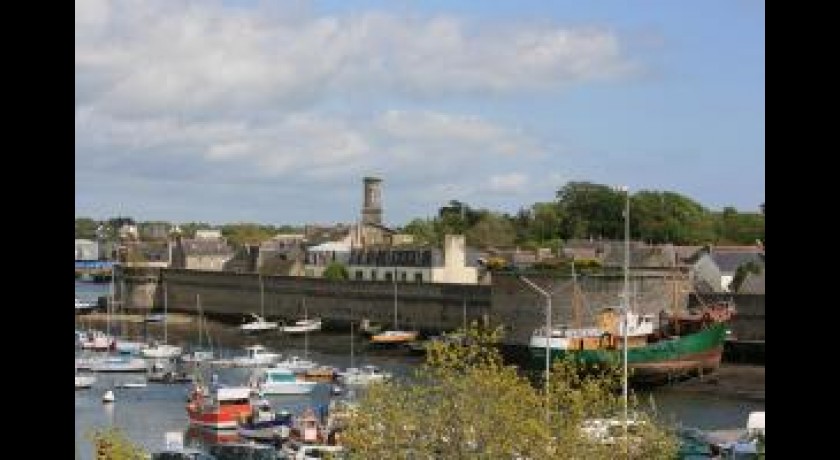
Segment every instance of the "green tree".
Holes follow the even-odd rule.
[[[632,195],[631,202],[631,233],[646,241],[656,244],[666,243],[683,244],[703,244],[716,240],[715,219],[714,215],[698,203],[677,193],[642,190]]]
[[[75,218],[75,239],[83,239],[96,240],[97,237],[96,232],[99,222],[86,217]]]
[[[513,225],[510,220],[498,214],[488,213],[481,218],[474,226],[467,231],[466,238],[467,242],[472,246],[479,247],[487,247],[491,246],[500,247],[512,246],[515,239],[515,231]]]
[[[349,273],[347,267],[343,264],[339,262],[333,262],[328,265],[323,274],[324,278],[332,280],[345,280],[349,279]]]
[[[575,238],[602,237],[612,239],[618,239],[623,237],[624,227],[622,215],[625,205],[624,193],[607,186],[588,182],[569,182],[557,192],[559,211],[563,217],[561,225],[564,239]]]
[[[763,214],[757,213],[739,213],[734,207],[726,207],[719,216],[720,222],[720,236],[719,243],[726,244],[752,244],[759,240],[764,241],[764,232],[765,218]]]
[[[407,224],[403,229],[404,232],[414,236],[415,242],[422,244],[432,245],[436,246],[441,244],[442,239],[436,230],[435,219],[424,219],[416,218]]]
[[[150,456],[140,447],[127,438],[123,432],[118,428],[114,427],[99,429],[87,434],[87,438],[93,443],[97,459],[108,460],[142,460],[146,459]]]
[[[273,226],[250,223],[237,223],[233,224],[226,224],[221,227],[221,232],[223,236],[227,238],[230,243],[238,247],[246,245],[254,245],[259,244],[271,238],[277,234],[276,230]]]
[[[585,420],[616,415],[621,399],[616,392],[619,372],[617,367],[606,367],[599,373],[583,374],[572,362],[557,362],[551,373],[552,385],[547,398],[544,389],[536,388],[516,367],[505,364],[498,349],[501,329],[480,329],[474,323],[467,331],[461,331],[466,339],[460,343],[434,342],[429,347],[425,364],[410,379],[376,384],[363,395],[341,439],[355,458],[444,458],[448,459],[499,458],[563,459],[572,458],[612,459],[627,446],[633,458],[673,459],[676,452],[675,440],[666,429],[636,409],[637,419],[645,421],[632,444],[604,444],[586,435],[582,429]],[[550,409],[551,423],[546,423],[546,409]]]

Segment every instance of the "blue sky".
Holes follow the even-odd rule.
[[[359,218],[364,175],[383,178],[384,220],[391,225],[403,225],[413,218],[431,216],[451,198],[476,207],[512,213],[535,202],[549,201],[567,181],[578,180],[681,193],[716,211],[728,206],[754,213],[764,201],[765,103],[764,3],[759,1],[382,1],[81,1],[76,2],[75,102],[76,215],[101,218],[127,214],[139,220],[198,221],[220,223],[244,221],[277,224],[353,222]]]

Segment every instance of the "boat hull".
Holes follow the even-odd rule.
[[[401,331],[397,332],[391,331],[387,331],[370,337],[370,342],[373,344],[401,344],[413,342],[417,339],[418,333],[414,331],[407,331],[405,332]]]
[[[290,427],[286,424],[278,422],[271,422],[269,423],[264,423],[240,425],[237,431],[240,437],[257,440],[268,441],[279,439],[287,439],[290,434]]]
[[[91,371],[103,373],[104,372],[147,372],[147,363],[141,358],[127,358],[125,359],[105,359],[91,364],[90,369]]]
[[[141,350],[141,356],[148,358],[174,358],[179,356],[182,354],[182,350],[179,346],[165,345],[158,346],[145,348]]]
[[[656,381],[667,380],[681,376],[714,371],[720,366],[726,332],[725,323],[718,323],[696,333],[670,339],[662,340],[642,346],[629,348],[627,352],[628,367],[632,372],[631,378],[636,381]],[[598,364],[621,363],[623,358],[622,348],[605,349],[565,350],[551,347],[551,360],[570,358],[578,362],[588,365]],[[530,347],[532,362],[535,367],[545,366],[545,347]]]
[[[84,389],[89,388],[96,382],[96,378],[94,376],[80,375],[75,375],[75,389]]]
[[[247,417],[251,412],[250,406],[229,406],[219,410],[219,409],[207,411],[196,409],[188,405],[187,412],[190,424],[205,428],[226,430],[227,429],[234,430],[238,428],[240,419]]]
[[[306,381],[299,381],[301,382],[277,383],[265,383],[259,386],[260,393],[267,395],[291,395],[308,394],[312,392],[318,383]]]
[[[249,334],[254,334],[267,332],[271,331],[275,331],[279,328],[277,323],[272,323],[250,324],[251,323],[240,326],[240,330],[244,333]]]

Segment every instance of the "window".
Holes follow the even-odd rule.
[[[363,271],[359,270],[358,269],[355,273],[355,278],[358,280],[362,280],[363,278]]]
[[[415,273],[414,276],[414,281],[419,283],[423,281],[422,273]]]
[[[393,276],[391,272],[387,272],[386,274],[385,272],[385,280],[387,281],[391,281],[393,280]]]
[[[371,273],[371,280],[375,280],[374,281],[377,279],[376,275],[376,271],[374,270],[372,270]]]
[[[403,281],[407,281],[407,274],[406,272],[402,272],[401,275],[401,280]]]

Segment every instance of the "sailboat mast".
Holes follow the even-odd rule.
[[[355,367],[354,364],[354,336],[353,321],[351,317],[350,326],[350,351],[351,349],[350,356],[350,368]]]
[[[259,275],[260,293],[261,315],[265,320],[264,305],[264,287],[261,272]]]
[[[465,334],[467,329],[466,310],[466,305],[467,305],[466,301],[466,297],[464,297],[463,300],[462,311],[462,315],[463,327]]]
[[[111,278],[109,288],[109,297],[106,308],[106,332],[108,336],[111,337],[111,316],[113,309],[113,304],[115,300],[115,265],[112,264],[111,271]]]
[[[305,345],[304,354],[304,358],[308,359],[308,336],[309,328],[308,323],[305,322],[306,326],[304,330],[304,347]],[[305,296],[302,300],[304,309],[304,319],[308,321],[308,311],[305,302]]]
[[[164,298],[164,342],[162,343],[167,344],[168,342],[167,324],[168,322],[168,294],[166,281],[164,280],[163,290]]]
[[[398,324],[397,303],[397,291],[396,274],[396,270],[395,270],[393,279],[394,297],[394,330],[398,330]]]
[[[199,294],[196,294],[196,306],[198,317],[198,332],[199,340],[198,345],[199,349],[201,349],[202,343],[202,316],[200,306],[199,298]]]

